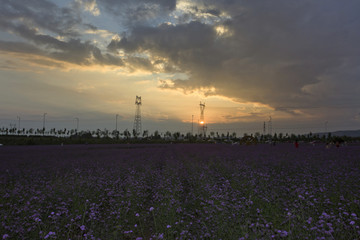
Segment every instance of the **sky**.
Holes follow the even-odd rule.
[[[133,129],[136,96],[142,96],[142,130],[166,132],[197,132],[197,123],[200,118],[200,102],[205,103],[205,121],[210,132],[262,133],[264,122],[267,129],[271,115],[273,133],[302,133],[360,129],[360,36],[360,0],[339,1],[335,0],[277,0],[271,1],[257,0],[65,0],[0,0],[1,5],[0,12],[0,127],[9,127],[15,124],[25,128],[43,128],[44,112],[46,128],[76,128],[78,118],[80,130],[115,129],[117,113],[119,130]]]

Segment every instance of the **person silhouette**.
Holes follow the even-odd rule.
[[[296,139],[294,144],[296,149],[297,148],[299,147],[299,144],[297,140]]]

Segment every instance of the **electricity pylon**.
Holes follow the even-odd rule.
[[[135,137],[139,136],[140,135],[142,130],[141,121],[141,108],[140,108],[142,104],[141,100],[141,96],[136,96],[136,102],[135,100],[136,109],[135,113],[134,126],[133,128]]]

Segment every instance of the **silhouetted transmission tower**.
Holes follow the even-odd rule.
[[[135,113],[134,126],[133,128],[135,136],[139,136],[140,135],[142,130],[141,121],[141,110],[140,108],[142,104],[141,101],[141,96],[136,96],[136,102],[135,100],[136,109]]]
[[[206,137],[206,133],[207,127],[204,120],[204,115],[205,103],[201,103],[200,101],[200,114],[199,131],[199,135],[203,136],[201,137]]]

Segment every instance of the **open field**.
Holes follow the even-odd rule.
[[[2,239],[188,239],[360,239],[360,146],[344,146],[328,149],[322,144],[315,146],[301,144],[297,149],[291,144],[244,146],[234,146],[222,144],[123,145],[0,146],[0,231]]]

